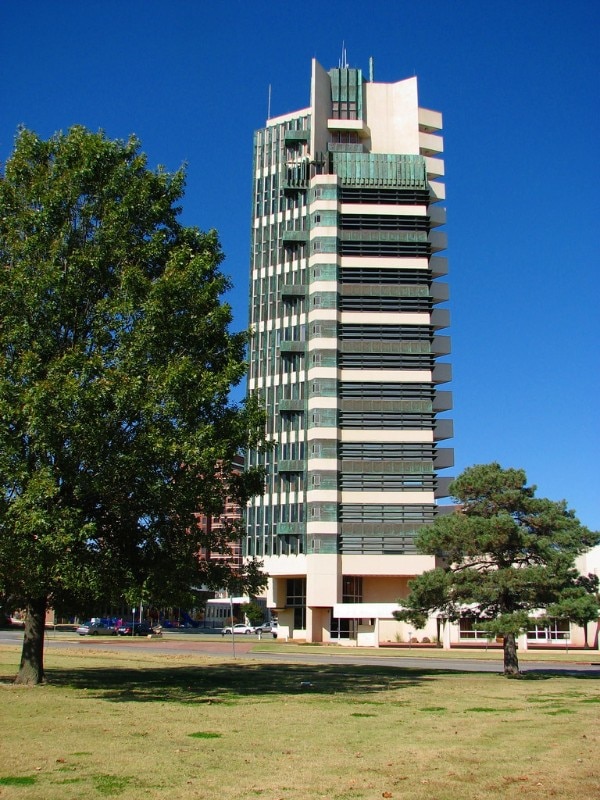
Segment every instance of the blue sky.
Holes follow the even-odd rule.
[[[226,257],[224,268],[235,284],[230,297],[238,329],[247,325],[252,136],[267,117],[269,84],[273,116],[308,105],[311,57],[328,69],[338,65],[343,42],[350,65],[367,69],[373,55],[376,81],[390,82],[418,75],[421,106],[443,111],[444,121],[451,301],[455,446],[455,475],[469,465],[497,460],[504,466],[524,467],[541,496],[566,500],[586,526],[600,528],[600,493],[598,489],[600,354],[598,330],[598,188],[600,180],[597,146],[600,50],[600,5],[594,0],[506,0],[502,3],[482,0],[390,0],[283,3],[272,0],[105,0],[99,3],[76,0],[0,0],[1,59],[0,64],[0,161],[8,158],[19,123],[45,137],[79,123],[119,139],[137,133],[153,167],[160,163],[172,170],[187,162],[188,179],[182,221],[219,232]]]

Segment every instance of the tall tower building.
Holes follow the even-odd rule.
[[[267,466],[266,492],[248,507],[245,555],[261,557],[270,576],[267,602],[290,637],[312,641],[352,640],[370,645],[397,636],[399,624],[391,616],[411,577],[434,566],[433,558],[416,553],[415,532],[441,512],[435,501],[446,496],[449,479],[438,477],[437,470],[453,465],[453,451],[437,444],[452,436],[452,421],[438,416],[451,408],[451,394],[437,388],[450,380],[449,337],[437,333],[449,326],[448,310],[437,306],[448,299],[448,286],[438,279],[447,274],[445,233],[438,229],[445,221],[441,126],[441,113],[419,107],[416,77],[389,84],[365,80],[361,70],[344,66],[327,71],[313,60],[310,107],[272,119],[255,136],[254,151],[250,325],[254,332],[249,355],[249,390],[260,393],[268,413],[268,436],[277,444],[269,455],[251,453],[248,462]]]

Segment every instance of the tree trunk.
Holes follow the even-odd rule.
[[[44,671],[43,664],[45,621],[47,598],[43,597],[29,600],[26,607],[25,627],[21,659],[19,670],[15,680],[15,684],[30,685],[41,684],[44,680]]]
[[[516,637],[514,633],[508,633],[504,635],[504,642],[503,646],[504,654],[504,675],[509,676],[515,676],[520,674],[518,660],[516,642]]]

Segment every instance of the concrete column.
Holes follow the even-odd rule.
[[[442,634],[443,650],[451,650],[450,633],[450,620],[444,620],[442,624],[443,626],[442,630]]]
[[[329,614],[329,609],[325,608],[314,608],[307,605],[306,614],[306,642],[322,642],[324,639],[324,631],[326,627]]]

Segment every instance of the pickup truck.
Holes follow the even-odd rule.
[[[278,627],[276,621],[271,623],[266,623],[259,626],[255,629],[257,633],[272,633],[273,638],[277,638],[277,633]]]

